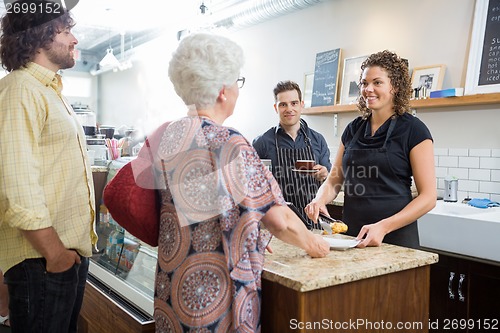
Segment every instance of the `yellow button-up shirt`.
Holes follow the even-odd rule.
[[[10,268],[28,258],[37,258],[42,257],[22,235],[20,230],[36,230],[53,227],[66,248],[76,250],[81,256],[92,256],[92,246],[97,240],[94,225],[95,208],[92,175],[86,151],[85,135],[74,112],[61,95],[62,85],[60,75],[44,67],[34,63],[29,63],[26,68],[15,70],[0,80],[0,268],[4,273]]]

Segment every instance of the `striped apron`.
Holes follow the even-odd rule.
[[[316,228],[320,228],[318,224],[309,219],[304,211],[305,206],[314,198],[319,188],[320,184],[313,176],[312,172],[302,171],[295,171],[295,162],[298,160],[315,160],[314,153],[311,146],[309,137],[301,127],[305,138],[306,147],[301,149],[291,149],[279,148],[277,135],[275,133],[275,144],[277,153],[278,165],[273,166],[273,174],[279,183],[284,197],[286,201],[291,203],[297,208],[300,213],[300,217],[308,229]]]

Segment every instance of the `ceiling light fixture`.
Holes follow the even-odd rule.
[[[114,56],[112,48],[108,48],[106,51],[107,53],[99,63],[100,67],[118,67],[120,64],[119,60]]]
[[[125,59],[125,32],[123,31],[119,34],[121,34],[121,60],[118,60],[116,56],[113,54],[113,50],[111,46],[106,50],[106,54],[103,59],[99,62],[99,66],[97,68],[90,71],[90,75],[98,75],[112,70],[113,72],[122,71],[132,68],[133,65],[131,60]],[[131,41],[131,49],[133,48]]]
[[[111,28],[109,32],[108,30],[108,37],[109,45],[106,51],[105,55],[99,63],[100,68],[105,68],[109,67],[113,68],[118,66],[120,63],[113,53],[113,49],[111,46]]]

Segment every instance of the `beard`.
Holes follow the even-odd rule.
[[[75,65],[75,61],[70,51],[71,51],[70,47],[58,42],[53,42],[50,49],[47,52],[47,56],[50,61],[61,69],[66,69],[71,68]]]

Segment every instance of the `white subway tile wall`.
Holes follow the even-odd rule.
[[[330,162],[333,164],[335,160],[339,147],[337,146],[330,146],[328,147],[330,151]]]
[[[458,198],[460,201],[467,197],[472,198],[486,198],[491,200],[500,202],[500,149],[478,149],[456,148],[434,148],[435,160],[435,168],[437,183],[438,195],[443,196],[444,192],[444,179],[447,175],[458,177]],[[331,145],[330,150],[331,155],[330,159],[333,164],[338,148]]]
[[[444,195],[444,179],[447,175],[458,177],[458,198],[460,201],[467,197],[472,198],[486,198],[495,201],[500,201],[500,149],[478,149],[456,148],[434,148],[438,195]]]
[[[500,182],[500,170],[491,170],[491,180],[493,181]]]

